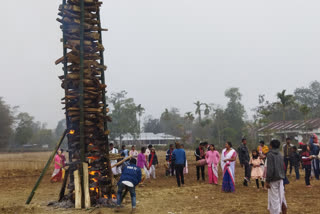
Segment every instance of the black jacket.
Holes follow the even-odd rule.
[[[156,154],[154,154],[154,159],[153,157],[152,165],[157,165],[158,163],[158,159]],[[148,160],[150,163],[152,156],[152,154],[150,154]]]
[[[290,156],[290,160],[292,165],[294,166],[298,166],[299,165],[301,160],[300,159],[300,155],[296,152],[292,152]]]
[[[240,162],[240,164],[245,164],[245,163],[250,161],[249,151],[248,150],[247,146],[242,143],[241,144],[238,149],[238,153]]]
[[[198,160],[205,159],[205,151],[203,151],[203,155],[201,158],[200,154],[200,150],[199,147],[198,147],[195,152],[194,154],[196,157],[197,162]]]

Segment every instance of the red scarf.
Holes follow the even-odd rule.
[[[173,162],[172,161],[172,154],[173,150],[170,149],[169,152],[169,163]]]
[[[199,146],[200,156],[200,158],[203,158],[204,154],[204,151],[201,146]]]
[[[151,153],[151,160],[149,162],[149,169],[152,165],[152,164],[154,157],[155,153]]]

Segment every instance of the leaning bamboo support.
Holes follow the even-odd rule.
[[[113,165],[112,166],[111,168],[113,168],[121,165],[126,161],[132,158],[132,156],[128,156],[128,157]]]
[[[63,133],[63,134],[56,145],[55,149],[51,154],[51,155],[48,160],[38,179],[28,198],[26,202],[26,204],[30,204],[30,203],[32,200],[36,190],[37,190],[38,187],[45,174],[51,163],[54,158],[55,155],[61,144],[62,143],[67,132],[67,130],[66,129]]]

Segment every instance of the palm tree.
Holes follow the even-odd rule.
[[[294,103],[294,96],[292,95],[286,95],[286,90],[282,90],[284,91],[277,93],[277,98],[281,101],[278,103],[282,109],[283,117],[283,121],[285,121],[286,113],[286,108]]]
[[[311,110],[311,108],[310,108],[305,104],[304,104],[299,107],[299,111],[303,114],[304,118],[304,124],[305,124],[304,126],[306,132],[308,128],[308,127],[306,123],[307,118]]]
[[[191,122],[195,121],[193,120],[195,119],[193,114],[191,113],[193,112],[186,112],[185,115],[185,119],[190,121]]]
[[[212,118],[215,124],[216,124],[218,137],[218,142],[220,146],[221,144],[221,135],[224,124],[225,123],[223,115],[224,114],[224,110],[220,107],[219,106],[215,107],[212,107],[213,113],[213,118]]]
[[[140,103],[137,107],[136,105],[136,112],[138,113],[139,121],[138,120],[139,126],[139,134],[141,130],[141,117],[144,112],[145,112],[145,107],[144,109]]]
[[[198,102],[194,103],[196,106],[195,114],[198,114],[199,118],[199,123],[201,123],[201,107],[202,103],[200,101],[196,101]]]
[[[311,110],[312,109],[305,104],[304,104],[299,107],[299,111],[303,114],[304,118],[304,120],[306,120],[308,115],[309,115],[309,114]]]
[[[164,112],[162,113],[161,117],[165,120],[170,120],[170,113],[168,109],[166,108]]]
[[[205,103],[202,104],[205,105],[204,115],[206,115],[206,116],[210,114],[211,107],[207,104]]]
[[[195,118],[192,112],[186,112],[184,117],[186,130],[189,133],[184,133],[185,140],[186,140],[192,136],[192,125]]]

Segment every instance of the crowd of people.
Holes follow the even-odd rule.
[[[306,187],[311,188],[310,178],[314,178],[319,181],[319,153],[320,147],[317,135],[313,134],[310,138],[308,143],[304,143],[300,142],[298,146],[293,145],[291,138],[286,138],[286,142],[282,147],[282,155],[280,149],[280,141],[276,140],[272,140],[269,145],[265,145],[264,141],[260,141],[258,147],[250,152],[247,146],[247,141],[244,137],[236,151],[231,142],[226,142],[225,147],[220,154],[216,149],[215,145],[205,142],[201,142],[194,152],[196,163],[196,177],[198,181],[206,181],[205,174],[206,168],[208,173],[208,183],[214,185],[218,185],[219,164],[222,170],[222,186],[221,188],[223,192],[235,192],[235,169],[237,157],[239,159],[240,165],[244,170],[243,185],[247,186],[251,181],[255,181],[257,189],[260,189],[260,184],[263,189],[268,189],[268,208],[271,214],[286,213],[287,206],[285,196],[285,185],[290,183],[287,175],[291,175],[294,170],[296,180],[300,180],[300,168],[304,169],[305,173],[305,181]],[[120,153],[123,158],[129,158],[122,166],[111,168],[114,175],[121,174],[118,185],[117,204],[119,209],[123,198],[123,190],[130,192],[133,210],[135,210],[136,204],[135,186],[139,185],[143,188],[145,180],[151,178],[156,179],[156,170],[159,163],[155,148],[151,145],[141,148],[140,153],[136,150],[135,146],[131,146],[130,152],[124,144],[119,152],[111,142],[109,149],[110,153]],[[172,143],[166,153],[165,176],[176,176],[177,187],[183,187],[185,183],[184,175],[188,173],[188,165],[184,146],[177,141],[174,146]],[[61,181],[66,160],[62,149],[59,149],[55,158],[55,169],[51,178],[51,182]],[[116,159],[110,165],[117,164]]]
[[[243,138],[237,150],[233,149],[232,142],[226,142],[225,147],[220,154],[213,145],[206,142],[201,142],[194,152],[196,163],[196,174],[197,180],[206,181],[205,171],[207,167],[209,184],[218,185],[218,168],[220,163],[222,171],[222,192],[235,192],[235,171],[236,159],[238,158],[241,166],[244,170],[243,186],[247,186],[251,181],[255,181],[257,189],[260,189],[260,184],[263,189],[268,190],[268,210],[273,214],[286,213],[287,209],[287,205],[285,197],[285,185],[290,183],[286,172],[291,175],[294,168],[296,180],[300,179],[299,171],[301,166],[305,171],[305,181],[307,188],[312,187],[310,183],[311,178],[319,179],[319,143],[316,135],[312,135],[308,143],[304,143],[300,142],[298,147],[291,143],[291,138],[287,138],[285,143],[282,148],[282,154],[280,146],[282,144],[277,140],[272,140],[269,145],[265,145],[264,141],[260,141],[258,147],[250,152],[247,146],[247,140]],[[176,176],[178,188],[184,186],[184,176],[188,171],[186,155],[182,145],[177,142],[174,149],[174,145],[170,145],[166,153],[166,176]],[[145,174],[150,173],[150,166],[159,163],[157,161],[151,165],[152,155],[145,156],[145,148],[142,147],[137,166]],[[129,154],[134,154],[135,148],[133,147]],[[152,145],[149,145],[149,149],[153,152]]]

